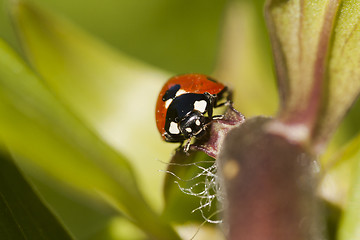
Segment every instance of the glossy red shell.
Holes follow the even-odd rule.
[[[215,95],[221,92],[226,86],[222,84],[213,80],[209,76],[202,74],[186,74],[184,75],[180,75],[170,78],[165,84],[159,93],[157,101],[155,114],[157,127],[161,135],[164,139],[166,115],[167,110],[165,106],[165,103],[162,98],[168,89],[177,84],[180,84],[180,89],[190,93],[195,93],[202,94],[206,92]]]

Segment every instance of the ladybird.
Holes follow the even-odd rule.
[[[194,137],[198,139],[204,136],[210,123],[214,118],[219,116],[213,116],[213,112],[214,108],[218,107],[231,102],[230,96],[230,92],[226,86],[206,75],[202,74],[185,74],[170,78],[165,84],[161,90],[157,100],[156,109],[156,115],[155,113],[157,127],[163,139],[168,142],[183,142],[187,140],[187,145],[190,145],[190,140]]]

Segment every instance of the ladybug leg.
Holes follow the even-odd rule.
[[[223,102],[214,106],[214,108],[220,107],[223,106],[232,106],[232,101],[230,100],[225,101],[227,102]]]
[[[215,120],[220,120],[224,118],[224,115],[215,115],[211,118]]]
[[[232,91],[230,90],[226,87],[222,92],[218,94],[214,105],[214,108],[220,107],[225,105],[226,106],[232,106]],[[219,103],[216,101],[220,100],[224,100],[223,99],[226,101]]]
[[[209,106],[211,107],[208,107],[207,112],[208,112],[208,116],[211,118],[212,118],[213,112],[213,107]]]
[[[229,107],[227,108],[230,109],[234,111],[236,111],[233,106],[233,102],[229,100],[221,104],[221,106],[225,105]],[[221,115],[215,115],[211,118],[216,120],[220,120],[224,119],[225,115],[223,114]]]
[[[233,109],[232,101],[229,100],[225,102],[215,106],[215,107],[228,106],[228,107]],[[224,115],[222,114],[220,115],[216,115],[211,118],[214,119],[220,119],[220,120],[224,118]]]
[[[216,103],[216,96],[213,95],[207,92],[204,93],[204,94],[206,97],[208,101],[207,107],[206,109],[208,113],[208,115],[211,119],[213,114],[213,109]]]
[[[230,108],[233,108],[233,102],[229,99],[226,100],[226,101],[216,105],[213,107],[215,108],[223,106],[226,106]],[[224,117],[223,113],[222,115],[215,115],[211,118],[213,119],[220,120],[224,118]]]
[[[186,154],[189,150],[191,141],[191,138],[190,138],[188,139],[184,142],[184,144],[183,149]]]

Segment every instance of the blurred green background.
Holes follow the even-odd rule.
[[[98,37],[123,52],[166,70],[177,73],[198,72],[211,73],[215,64],[221,29],[226,1],[221,0],[210,3],[205,0],[193,1],[189,0],[181,1],[147,0],[133,1],[124,1],[106,0],[101,2],[92,0],[88,1],[33,0],[38,4],[46,7],[64,16],[90,33]],[[6,1],[0,0],[1,11],[0,32],[2,37],[10,42],[15,48],[20,49],[6,12]]]

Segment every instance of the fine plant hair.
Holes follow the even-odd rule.
[[[197,162],[180,164],[182,163],[165,163],[169,165],[174,165],[180,167],[189,167],[194,166],[201,171],[192,177],[188,179],[184,179],[178,176],[173,172],[168,170],[162,171],[173,176],[177,179],[174,183],[178,185],[180,191],[185,194],[199,198],[199,207],[195,208],[190,212],[193,213],[199,211],[204,220],[204,223],[218,224],[222,223],[222,219],[213,219],[217,216],[222,212],[221,208],[214,212],[210,212],[212,204],[217,202],[221,204],[224,198],[221,190],[217,173],[217,166],[216,161],[201,161]],[[184,183],[190,184],[191,186],[183,187]],[[211,165],[204,166],[208,164]]]

